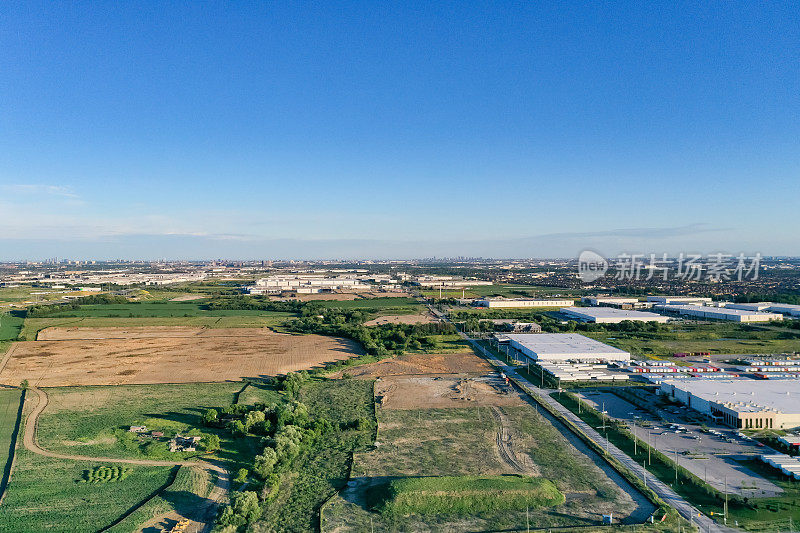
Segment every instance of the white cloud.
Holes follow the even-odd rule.
[[[38,184],[11,184],[9,185],[3,185],[2,189],[7,192],[19,194],[47,195],[73,199],[81,198],[70,187],[58,185]]]

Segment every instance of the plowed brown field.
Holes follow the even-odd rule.
[[[0,384],[17,385],[25,378],[33,385],[44,386],[169,383],[237,380],[243,377],[270,376],[313,367],[328,362],[345,359],[363,353],[357,344],[345,339],[315,335],[293,335],[277,334],[266,328],[238,328],[222,329],[152,327],[148,328],[52,328],[41,332],[37,341],[17,342],[14,352],[0,372]]]

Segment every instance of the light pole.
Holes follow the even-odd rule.
[[[602,403],[602,410],[601,414],[602,422],[602,428],[605,433],[605,415],[604,400]]]

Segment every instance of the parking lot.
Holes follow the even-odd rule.
[[[767,497],[782,493],[781,488],[743,467],[737,460],[751,458],[770,451],[753,440],[747,440],[737,436],[737,431],[707,421],[703,422],[712,433],[701,431],[700,414],[683,407],[673,407],[658,410],[658,416],[636,406],[610,392],[596,391],[583,391],[579,396],[599,411],[604,409],[609,417],[626,422],[634,434],[641,440],[649,443],[658,450],[717,489],[723,491],[727,485],[727,491],[749,497]]]

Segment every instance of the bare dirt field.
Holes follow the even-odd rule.
[[[472,377],[452,375],[438,376],[393,376],[379,379],[375,385],[376,400],[383,409],[419,409],[442,408],[460,408],[474,406],[521,406],[525,404],[519,394],[512,388],[506,385],[497,372],[482,376]]]
[[[370,364],[350,368],[346,370],[349,375],[356,378],[371,379],[377,377],[404,375],[431,374],[479,374],[491,372],[494,368],[487,362],[470,351],[462,353],[438,354],[411,354],[400,356]],[[333,375],[333,377],[341,377],[342,372]]]
[[[172,298],[170,301],[175,302],[183,302],[209,298],[207,296],[194,294],[187,294]]]
[[[363,353],[357,344],[345,339],[315,335],[288,335],[275,333],[267,328],[241,328],[221,329],[153,327],[149,328],[54,328],[43,331],[42,340],[16,343],[15,350],[0,373],[0,384],[17,385],[24,379],[41,386],[173,383],[237,380],[243,377],[269,376],[313,367],[328,362],[345,359]]]
[[[402,315],[392,315],[382,316],[366,322],[363,324],[366,326],[372,326],[386,324],[420,324],[437,322],[437,319],[426,313],[424,314]]]

